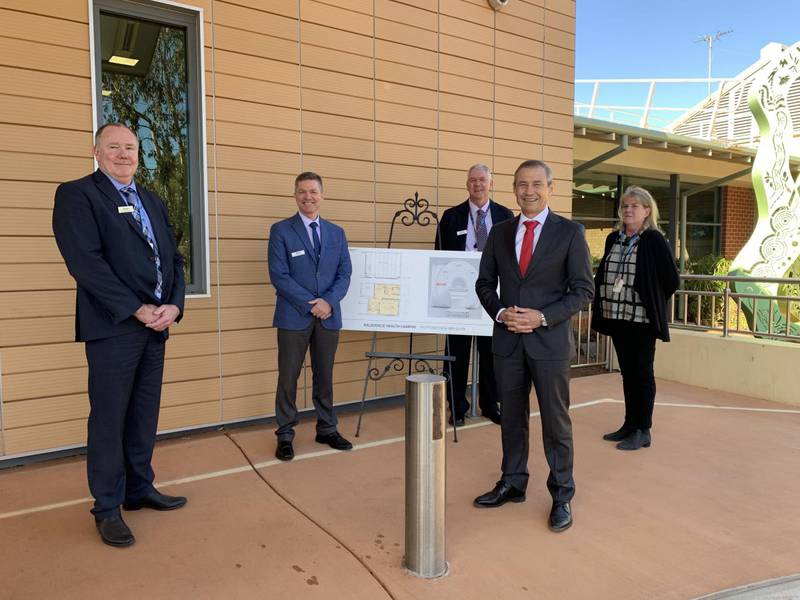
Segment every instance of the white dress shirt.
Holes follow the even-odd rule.
[[[526,229],[524,223],[528,221],[535,221],[540,224],[534,228],[534,237],[532,249],[532,255],[537,245],[546,219],[549,214],[549,207],[545,207],[540,213],[533,218],[529,218],[521,213],[515,240],[515,250],[517,259],[519,264],[523,240]],[[495,319],[498,322],[502,322],[499,317],[506,308],[501,308],[497,313]]]
[[[540,224],[534,228],[534,238],[533,242],[532,253],[534,252],[537,245],[547,217],[549,214],[549,207],[545,207],[540,213],[533,218],[528,218],[521,214],[520,217],[515,240],[515,251],[518,262],[520,262],[520,257],[522,244],[526,228],[524,224],[527,221],[536,221]]]

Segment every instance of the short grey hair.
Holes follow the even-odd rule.
[[[650,213],[643,223],[643,229],[653,229],[660,232],[661,230],[658,223],[659,219],[659,212],[657,204],[655,200],[649,191],[639,186],[634,185],[626,188],[621,198],[618,209],[619,225],[620,232],[624,230],[623,217],[623,205],[626,198],[632,198],[639,202],[643,207],[650,209]]]
[[[543,169],[546,175],[547,184],[550,185],[553,183],[553,175],[551,167],[543,161],[539,160],[526,160],[518,166],[514,174],[513,184],[516,185],[517,177],[518,173],[523,169],[530,168],[539,168]]]
[[[109,128],[122,128],[127,130],[133,134],[137,139],[138,143],[138,137],[134,131],[127,125],[123,123],[117,122],[108,122],[99,127],[95,133],[94,140],[94,144],[97,145],[102,136],[104,131]]]
[[[468,176],[474,170],[478,170],[482,171],[486,174],[488,178],[492,179],[493,175],[491,169],[486,165],[481,163],[477,163],[473,165],[468,169]]]

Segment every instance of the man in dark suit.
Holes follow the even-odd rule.
[[[53,218],[54,236],[69,271],[77,283],[76,316],[76,341],[84,341],[89,371],[88,387],[90,406],[87,445],[88,484],[95,501],[92,511],[103,542],[113,546],[129,546],[136,540],[122,518],[119,508],[169,510],[183,507],[187,498],[163,495],[153,487],[154,475],[151,464],[159,411],[165,348],[169,327],[181,318],[184,302],[183,258],[178,251],[164,202],[135,182],[139,145],[136,135],[124,125],[112,123],[102,126],[95,135],[94,156],[100,169],[81,179],[61,184],[56,191]]]
[[[507,208],[489,199],[493,188],[493,178],[489,167],[477,163],[469,169],[466,182],[469,198],[462,203],[448,209],[444,212],[437,228],[435,246],[436,250],[483,252],[490,231],[494,225],[512,218],[514,214]],[[448,335],[448,353],[456,358],[454,363],[445,362],[445,369],[451,379],[452,387],[448,384],[448,402],[454,413],[451,418],[458,425],[462,425],[470,405],[466,398],[466,387],[472,340],[471,336]],[[482,415],[496,423],[501,423],[491,349],[491,337],[478,337],[479,375],[479,403]]]
[[[495,321],[492,346],[502,407],[501,430],[503,452],[502,477],[493,490],[475,499],[477,507],[496,507],[508,502],[524,502],[528,477],[530,397],[531,382],[535,388],[540,411],[545,455],[550,469],[547,485],[553,500],[549,521],[550,530],[563,531],[573,523],[570,502],[574,494],[572,433],[569,413],[569,366],[573,343],[570,318],[591,300],[593,289],[590,255],[582,226],[552,212],[548,206],[553,190],[552,171],[543,161],[523,161],[514,174],[514,192],[521,210],[521,216],[492,228],[482,257],[476,291],[485,309]]]
[[[324,198],[322,178],[313,172],[304,172],[296,177],[294,195],[299,211],[292,217],[276,223],[271,227],[268,248],[269,276],[277,296],[273,325],[278,328],[278,381],[275,399],[278,443],[276,453],[278,459],[288,461],[294,457],[293,440],[298,419],[296,403],[297,382],[306,352],[310,346],[311,364],[313,374],[312,399],[317,413],[316,442],[328,445],[337,450],[351,450],[353,445],[337,432],[337,421],[333,407],[333,367],[342,321],[339,303],[348,291],[352,269],[346,237],[343,228],[319,217],[319,207]]]

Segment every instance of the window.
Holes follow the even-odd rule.
[[[593,258],[593,262],[598,263],[603,254],[605,241],[608,234],[617,227],[618,221],[617,211],[618,179],[617,175],[590,172],[580,174],[574,178],[572,196],[572,218],[584,226],[588,244]]]
[[[595,261],[599,260],[604,248],[603,243],[608,233],[618,225],[617,211],[619,194],[629,186],[636,185],[647,189],[655,200],[659,210],[659,226],[667,233],[672,215],[672,195],[669,178],[661,179],[593,172],[584,172],[575,177],[573,185],[573,219],[584,225],[591,253]],[[719,188],[688,196],[686,227],[686,245],[689,261],[695,261],[709,254],[719,254],[721,242],[720,238],[721,218]],[[684,183],[690,189],[696,184]]]
[[[720,237],[721,223],[720,198],[719,188],[711,189],[688,197],[687,204],[686,233],[686,246],[690,260],[695,261],[709,254],[719,254],[721,243]]]
[[[201,12],[151,1],[115,0],[94,0],[93,7],[96,113],[98,126],[107,122],[125,123],[138,135],[140,142],[139,169],[135,178],[147,188],[158,194],[166,203],[179,247],[186,260],[187,293],[202,294],[208,293],[205,163],[202,81]]]

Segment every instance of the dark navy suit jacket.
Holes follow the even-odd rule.
[[[476,282],[476,292],[484,308],[494,321],[492,351],[496,356],[507,357],[513,353],[519,343],[523,343],[527,356],[542,360],[567,360],[572,354],[572,334],[570,318],[592,300],[594,289],[590,254],[582,225],[560,216],[550,210],[525,275],[521,275],[515,247],[519,217],[501,223],[491,229],[481,260],[479,276]],[[497,322],[495,318],[500,309],[514,306],[541,309],[549,326],[537,328],[532,333],[520,334],[509,332],[505,324]]]
[[[332,316],[322,321],[322,325],[329,329],[342,329],[340,302],[346,294],[349,287],[352,269],[346,236],[342,228],[320,217],[321,258],[318,262],[306,228],[299,214],[292,217],[278,222],[271,227],[268,248],[268,260],[270,279],[276,291],[277,299],[273,321],[273,327],[291,330],[303,330],[308,328],[313,321],[310,300],[321,297],[332,306]]]
[[[77,281],[76,314],[76,341],[87,341],[107,338],[132,332],[144,325],[131,315],[143,304],[175,304],[183,314],[185,288],[182,256],[178,251],[163,200],[137,184],[137,192],[150,219],[158,247],[163,277],[161,301],[155,298],[156,279],[155,258],[146,238],[130,212],[119,212],[118,207],[125,206],[125,202],[106,175],[99,171],[77,180],[61,184],[56,190],[53,217],[53,229],[56,241],[70,273]]]
[[[446,210],[443,214],[436,232],[435,250],[464,251],[467,238],[466,234],[458,235],[458,231],[466,231],[469,225],[469,199],[459,204]],[[492,223],[492,227],[513,217],[512,211],[500,204],[490,200],[489,204]]]

